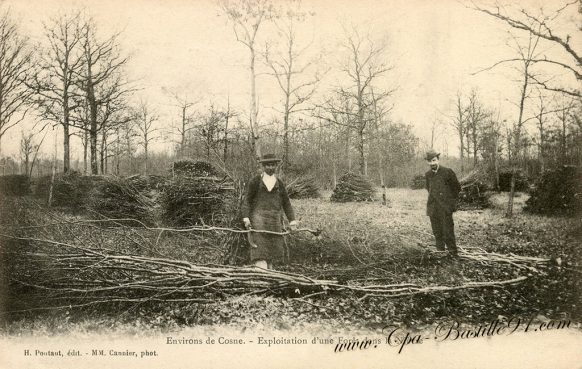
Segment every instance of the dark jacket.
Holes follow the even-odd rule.
[[[251,180],[247,186],[247,192],[242,207],[242,218],[251,218],[252,213],[259,207],[263,209],[283,211],[289,221],[295,220],[294,212],[289,199],[285,184],[278,178],[276,184],[270,193],[264,184],[261,175],[258,175],[251,179]]]
[[[426,183],[426,188],[429,193],[427,204],[427,215],[432,216],[436,211],[441,210],[450,213],[454,212],[456,209],[456,203],[461,187],[453,170],[442,166],[440,166],[435,174],[432,170],[427,171],[425,175]]]

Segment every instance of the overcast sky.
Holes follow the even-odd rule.
[[[447,122],[457,90],[467,92],[472,88],[478,88],[485,102],[492,107],[500,107],[507,120],[516,115],[516,109],[506,100],[515,100],[519,93],[515,80],[517,76],[507,67],[472,75],[477,71],[511,55],[512,51],[504,44],[509,36],[503,24],[466,7],[460,2],[449,0],[382,1],[378,0],[303,0],[303,8],[314,13],[304,22],[298,43],[305,45],[310,42],[313,56],[323,50],[323,62],[332,70],[321,83],[320,94],[345,80],[336,72],[343,55],[340,46],[345,38],[342,25],[357,25],[362,32],[371,34],[375,41],[387,39],[386,62],[395,67],[383,78],[381,87],[398,88],[390,100],[394,105],[392,119],[414,125],[415,133],[423,140],[428,140],[430,124],[437,118]],[[131,56],[128,73],[142,89],[138,96],[147,99],[161,114],[160,124],[167,125],[178,119],[178,112],[170,106],[170,100],[163,90],[170,90],[202,99],[206,105],[211,99],[221,105],[229,95],[232,103],[241,111],[248,111],[249,90],[248,73],[246,67],[247,51],[236,41],[231,27],[213,0],[4,0],[34,43],[43,44],[42,23],[59,13],[81,8],[96,19],[99,31],[104,36],[120,30],[122,50]],[[261,117],[265,120],[274,114],[281,95],[272,77],[261,75],[258,82]],[[3,154],[17,154],[20,130],[14,127],[3,141]],[[438,148],[457,155],[457,145],[453,133],[441,135],[437,143]],[[274,39],[273,28],[266,28],[260,42]],[[79,148],[73,150],[73,156],[79,156]],[[529,0],[528,6],[535,6],[534,0]]]

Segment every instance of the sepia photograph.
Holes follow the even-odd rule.
[[[128,368],[502,368],[581,369],[582,361],[582,0],[0,0],[0,367],[9,369]]]

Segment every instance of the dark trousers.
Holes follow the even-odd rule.
[[[452,252],[457,252],[454,230],[454,223],[452,213],[444,211],[440,209],[436,209],[430,217],[432,230],[436,240],[436,247],[440,250],[444,250],[446,245],[447,249]]]

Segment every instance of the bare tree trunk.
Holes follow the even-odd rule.
[[[47,206],[50,207],[52,203],[54,187],[55,180],[56,174],[56,168],[57,148],[57,141],[56,136],[55,134],[54,145],[54,149],[52,167],[52,172],[50,185],[49,190],[49,196],[47,200]]]
[[[337,161],[333,160],[333,181],[332,186],[333,184],[333,189],[335,189],[337,185],[337,173],[336,162]]]
[[[225,119],[224,141],[223,152],[223,160],[225,164],[227,163],[228,155],[228,133],[230,114],[230,100],[228,96],[227,105],[227,109]]]
[[[97,119],[97,103],[95,97],[93,86],[91,80],[90,75],[87,90],[87,98],[90,111],[89,133],[90,149],[91,174],[96,175],[98,174],[97,145],[97,136],[98,132]]]
[[[495,185],[496,190],[500,192],[499,175],[499,171],[498,154],[497,156],[498,148],[498,139],[495,139],[494,148],[493,158],[494,164]]]
[[[346,137],[345,153],[348,163],[348,171],[351,172],[352,168],[352,164],[350,152],[350,130],[348,129],[347,128]]]
[[[464,136],[462,132],[461,132],[459,136],[460,136],[460,153],[461,169],[461,173],[464,173]]]
[[[83,144],[83,156],[84,170],[84,174],[87,175],[88,171],[88,142],[89,138],[88,137],[88,133],[86,129],[83,134],[84,135]]]
[[[385,205],[387,204],[386,191],[386,187],[384,181],[384,177],[383,158],[381,154],[379,156],[379,168],[380,182],[382,190],[382,204]]]
[[[474,122],[472,129],[473,143],[473,163],[474,167],[477,167],[478,161],[478,145],[477,126],[477,122]]]
[[[102,131],[100,151],[100,164],[101,174],[106,174],[105,171],[106,170],[105,165],[105,160],[106,140],[106,131],[104,128]]]
[[[148,173],[148,146],[147,137],[146,135],[146,140],[144,146],[144,154],[145,158],[144,167],[144,175],[147,175]]]
[[[63,172],[66,173],[70,170],[70,143],[69,120],[69,112],[67,107],[64,112],[64,121],[62,125],[63,127]]]
[[[525,99],[527,94],[527,90],[529,79],[529,75],[526,68],[524,75],[524,80],[521,93],[519,108],[519,113],[515,138],[514,137],[515,142],[514,143],[515,149],[514,160],[519,160],[520,146],[520,141],[521,129],[523,122],[523,114],[525,103]],[[513,210],[515,190],[516,165],[515,161],[512,165],[511,186],[508,201],[506,215],[510,219],[513,215]]]
[[[258,119],[258,112],[257,105],[256,88],[255,53],[254,47],[249,47],[250,53],[250,66],[251,88],[251,99],[250,114],[251,136],[251,143],[254,150],[256,158],[260,158],[262,154],[261,145],[259,139],[258,125],[257,121]]]
[[[186,142],[187,124],[186,112],[187,106],[185,105],[183,106],[182,107],[182,124],[181,137],[179,153],[179,157],[183,157],[184,155],[184,151]]]

